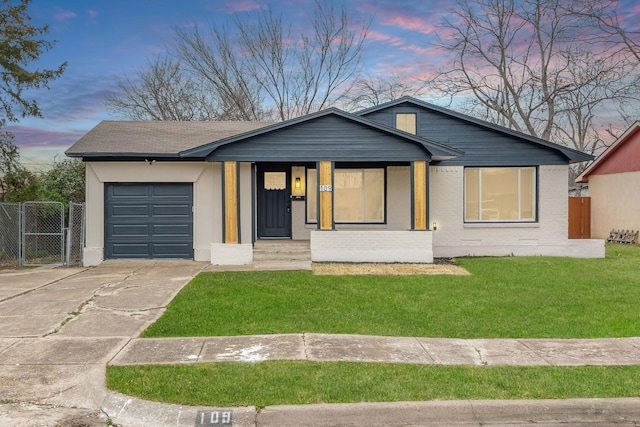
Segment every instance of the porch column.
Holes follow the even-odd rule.
[[[333,200],[333,185],[332,181],[333,175],[333,163],[330,161],[319,161],[318,170],[319,177],[318,181],[319,185],[319,230],[333,230],[334,226],[333,221],[333,208],[332,204]]]
[[[223,164],[223,180],[224,226],[224,243],[231,244],[235,244],[239,243],[238,209],[239,205],[238,200],[238,164],[234,161],[225,161]]]
[[[428,230],[428,207],[427,184],[427,177],[428,169],[427,162],[422,160],[412,162],[412,218],[412,230]]]

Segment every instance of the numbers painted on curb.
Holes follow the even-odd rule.
[[[228,426],[228,427],[232,426],[232,411],[226,410],[228,411],[198,411],[197,413],[195,425],[197,427],[208,426],[223,427]]]

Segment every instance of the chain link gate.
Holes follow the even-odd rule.
[[[68,228],[65,228],[65,215],[64,204],[57,202],[41,202],[7,203],[2,202],[0,206],[0,268],[17,268],[21,266],[60,265],[82,265],[82,259],[85,235],[84,203],[69,203]]]
[[[35,266],[55,264],[60,265],[65,264],[65,224],[64,205],[59,202],[23,202],[22,207],[22,254],[21,265],[26,266]]]
[[[85,205],[70,202],[69,207],[69,225],[67,234],[66,266],[76,265],[82,265],[84,243],[85,237],[84,214]]]

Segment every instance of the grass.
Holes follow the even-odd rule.
[[[432,337],[485,338],[584,338],[640,336],[640,246],[607,245],[607,259],[530,258],[461,258],[458,263],[472,272],[471,276],[317,276],[307,272],[248,272],[199,274],[172,302],[164,315],[142,335],[149,337],[233,335],[309,332]],[[378,401],[376,402],[459,399],[524,399],[599,397],[640,397],[640,366],[530,367],[496,366],[446,366],[342,362],[272,361],[256,363],[226,362],[211,364],[147,366],[107,366],[107,386],[120,392],[150,400],[188,405],[235,406]]]
[[[640,245],[608,245],[606,259],[584,259],[537,257],[465,258],[458,260],[459,264],[471,272],[472,276],[316,276],[309,272],[229,272],[200,274],[178,294],[163,316],[143,333],[144,337],[219,336],[307,332],[322,333],[464,338],[587,338],[640,336]]]
[[[167,366],[108,367],[107,386],[120,392],[150,400],[191,405],[218,406],[252,406],[262,407],[270,405],[351,402],[375,402],[468,399],[538,399],[592,397],[636,397],[640,395],[640,366],[610,367],[475,367],[333,362],[325,363],[275,361],[256,363],[236,363],[228,362],[212,364]]]

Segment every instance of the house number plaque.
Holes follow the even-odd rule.
[[[211,426],[218,427],[232,427],[232,411],[228,410],[222,411],[212,410],[214,411],[198,411],[197,413],[195,425],[197,427],[207,427]]]
[[[319,187],[319,191],[322,192],[331,192],[332,190],[332,185],[320,185]]]

